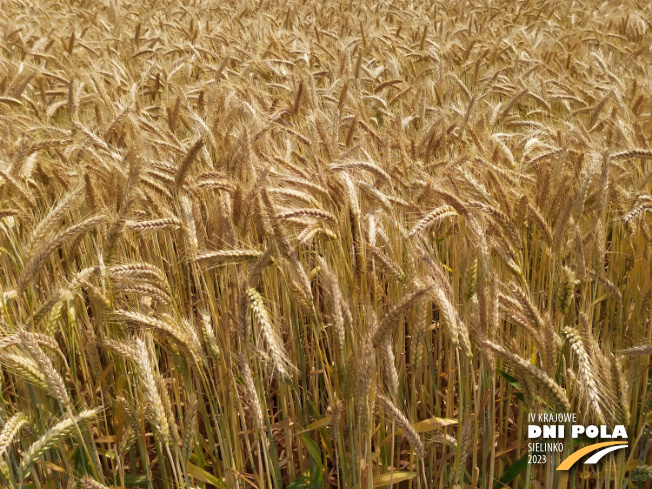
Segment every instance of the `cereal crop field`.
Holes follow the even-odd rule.
[[[652,480],[652,363],[652,6],[644,1],[535,0],[253,1],[0,0],[0,487],[14,489],[205,489],[439,488],[494,489],[649,488]],[[530,430],[540,415],[575,417],[574,424],[626,431],[625,448],[611,452],[595,464],[579,462],[567,471],[555,470],[581,447],[610,440],[605,435],[532,439]]]

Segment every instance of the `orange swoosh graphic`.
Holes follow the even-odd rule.
[[[617,441],[613,442],[604,442],[590,445],[579,450],[575,452],[568,457],[558,466],[557,471],[562,471],[569,470],[578,460],[584,456],[601,448],[609,446],[621,444],[621,445],[625,443],[624,441]]]

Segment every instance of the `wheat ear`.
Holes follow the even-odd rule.
[[[376,398],[378,405],[382,407],[384,411],[396,424],[403,432],[413,450],[418,458],[423,458],[425,451],[424,445],[416,430],[402,412],[386,397],[381,395],[377,395]]]
[[[22,413],[17,413],[6,422],[0,434],[0,459],[7,450],[13,439],[20,430],[28,421],[26,416]]]
[[[29,282],[45,263],[47,259],[54,250],[64,243],[70,240],[74,240],[105,220],[105,217],[100,215],[89,218],[78,224],[74,225],[52,237],[45,243],[38,248],[32,257],[27,261],[19,278],[16,288],[17,292],[22,292]]]
[[[146,411],[148,419],[156,434],[164,445],[169,443],[170,433],[169,425],[164,405],[157,387],[152,363],[150,357],[148,348],[145,342],[139,338],[135,338],[134,356],[132,358],[138,367],[141,384],[143,387],[144,398],[146,402]]]
[[[251,313],[260,330],[265,342],[268,354],[269,354],[275,369],[281,378],[287,378],[292,367],[286,351],[280,339],[278,334],[274,328],[272,322],[261,295],[255,289],[250,287],[246,291],[249,302]]]
[[[578,362],[578,373],[580,384],[589,404],[600,422],[604,422],[605,418],[602,410],[600,396],[594,373],[594,369],[592,365],[593,361],[590,359],[584,344],[578,332],[575,328],[565,327],[564,332],[570,344],[572,350],[576,355]]]
[[[51,394],[55,397],[64,408],[66,408],[71,405],[71,401],[68,391],[62,378],[58,372],[54,367],[51,361],[40,348],[35,338],[29,333],[22,331],[18,333],[22,341],[23,345],[28,351],[33,359],[38,365],[43,374]]]
[[[240,352],[239,357],[240,368],[244,383],[244,395],[246,404],[250,410],[256,430],[262,433],[264,430],[264,419],[259,396],[255,386],[251,370],[247,359],[244,353]]]
[[[47,431],[37,440],[33,443],[23,455],[20,466],[20,477],[22,481],[27,474],[32,464],[48,450],[61,441],[75,430],[78,423],[93,417],[103,408],[99,407],[89,410],[85,410],[74,416],[66,419],[58,423]]]
[[[430,284],[429,286],[419,286],[414,291],[407,295],[383,317],[372,337],[372,342],[375,348],[379,347],[392,331],[399,319],[406,310],[414,304],[421,300],[432,288]]]
[[[344,324],[344,316],[342,307],[343,299],[337,278],[326,262],[321,256],[317,258],[321,272],[324,277],[324,287],[330,303],[330,308],[333,321],[336,341],[339,353],[343,358],[345,344],[346,332]]]
[[[80,479],[80,484],[83,489],[109,489],[109,487],[94,480],[87,477],[82,477],[84,478]]]
[[[398,401],[399,379],[395,364],[395,358],[392,349],[391,339],[387,338],[380,348],[380,352],[383,364],[383,371],[386,384],[391,397],[394,401]]]
[[[187,407],[185,414],[185,421],[182,445],[182,454],[183,460],[187,462],[190,458],[195,447],[198,429],[198,398],[195,392],[193,393],[188,400]]]
[[[495,343],[488,341],[483,341],[482,345],[491,350],[499,356],[512,363],[525,375],[533,377],[536,381],[545,387],[555,400],[566,412],[570,412],[570,404],[565,392],[553,379],[549,377],[547,373],[533,365],[521,357],[507,350],[503,347]]]
[[[46,215],[33,230],[26,244],[26,248],[29,254],[32,254],[36,245],[44,241],[58,220],[62,219],[66,212],[72,208],[75,203],[75,199],[80,195],[80,189],[77,188],[66,194],[62,200],[54,207]]]

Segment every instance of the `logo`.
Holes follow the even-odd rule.
[[[529,413],[528,418],[528,439],[532,440],[541,439],[550,441],[532,442],[528,443],[529,463],[546,463],[547,459],[546,454],[553,452],[560,453],[564,451],[565,441],[577,440],[581,436],[591,439],[598,437],[602,440],[607,439],[621,439],[616,441],[602,441],[583,447],[565,458],[555,470],[560,471],[566,471],[573,467],[579,460],[588,455],[593,454],[583,462],[586,464],[597,464],[606,454],[628,447],[626,428],[622,425],[615,425],[612,431],[607,425],[586,425],[578,424],[576,413],[569,413],[551,414],[545,413],[535,414]]]
[[[597,450],[597,452],[585,461],[584,464],[595,464],[609,453],[619,449],[625,448],[629,445],[617,441],[615,442],[603,442],[587,446],[575,452],[564,460],[557,468],[556,471],[564,471],[568,470],[581,458]]]

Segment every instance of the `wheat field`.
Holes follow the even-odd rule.
[[[562,488],[649,488],[652,479],[650,354],[652,350],[652,7],[644,1],[532,0],[297,2],[234,0],[226,2],[0,0],[0,486],[14,489],[193,488]],[[531,413],[575,413],[583,423],[626,426],[630,448],[561,475],[554,468],[575,449],[571,443],[544,464],[528,463],[527,416]]]

